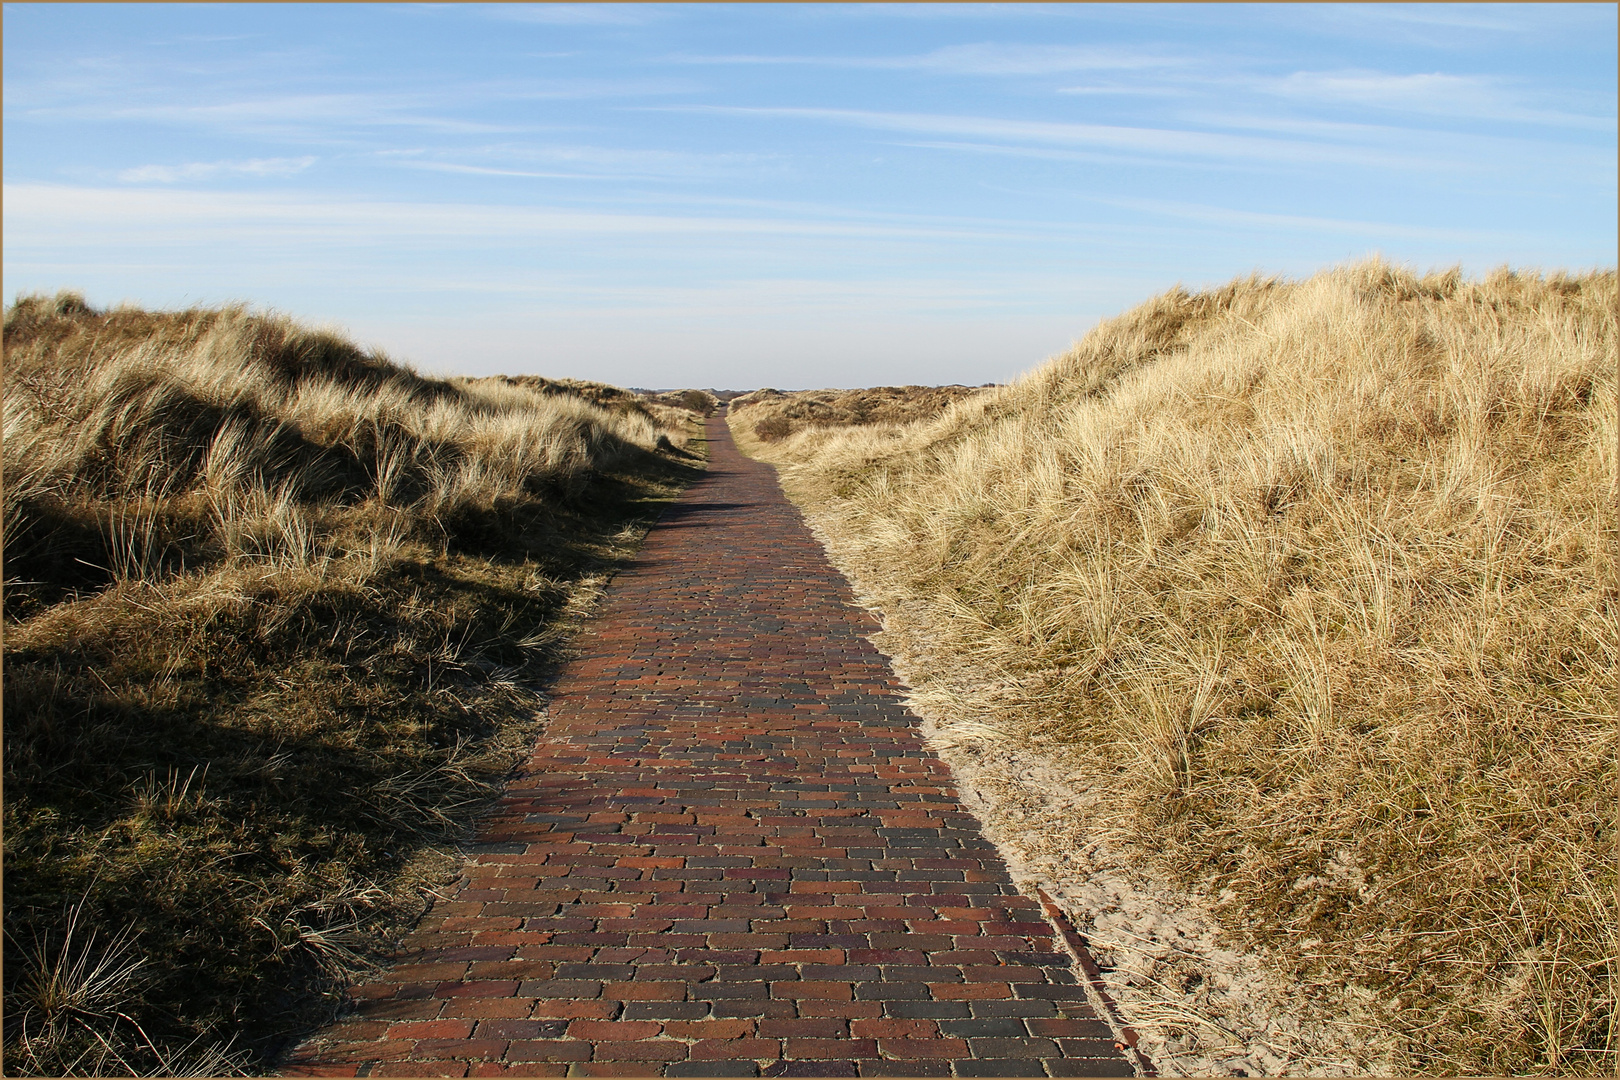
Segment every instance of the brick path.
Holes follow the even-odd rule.
[[[288,1073],[337,1075],[740,1076],[1120,1076],[1133,1072],[1090,1007],[1036,902],[1017,892],[996,852],[958,802],[947,768],[921,744],[884,657],[863,637],[876,629],[779,489],[771,468],[740,456],[721,418],[709,421],[711,467],[655,529],[580,641],[582,653],[555,685],[548,731],[471,846],[460,892],[424,917],[398,964],[355,992],[356,1012],[294,1053]]]

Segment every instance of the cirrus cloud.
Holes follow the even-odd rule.
[[[196,162],[179,165],[150,164],[122,170],[118,174],[118,179],[127,183],[173,183],[208,180],[223,176],[248,176],[261,177],[290,176],[305,171],[318,160],[314,155],[294,158],[257,158],[237,161]]]

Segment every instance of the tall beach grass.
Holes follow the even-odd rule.
[[[913,425],[807,428],[772,443],[758,438],[746,403],[730,415],[740,443],[775,463],[843,568],[884,611],[892,640],[903,642],[918,704],[947,725],[1032,740],[1097,793],[1085,829],[1213,898],[1229,930],[1303,981],[1367,987],[1400,1068],[1429,1074],[1613,1073],[1617,1067],[1616,670],[1620,670],[1616,274],[1494,273],[1475,281],[1454,272],[1422,276],[1374,259],[1298,281],[1250,277],[1204,293],[1176,289],[1099,326],[1072,349],[1007,387],[985,391]]]

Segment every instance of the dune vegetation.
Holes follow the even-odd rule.
[[[782,392],[769,387],[733,397],[728,404],[733,413],[747,412],[749,435],[762,442],[775,442],[808,427],[883,425],[905,424],[936,415],[948,405],[977,393],[979,389],[958,385],[932,387],[915,386],[817,390]]]
[[[581,398],[605,408],[656,413],[659,406],[689,411],[705,417],[712,414],[718,406],[718,399],[708,391],[693,389],[660,392],[648,391],[639,392],[606,384],[574,379],[553,379],[532,375],[504,376],[488,377],[504,385],[520,387],[548,396],[569,396]]]
[[[1495,272],[1476,281],[1454,272],[1422,276],[1374,259],[1295,282],[1252,277],[1200,294],[1175,289],[1099,326],[1066,353],[1008,386],[984,391],[910,425],[808,426],[772,442],[753,430],[766,416],[737,401],[728,419],[744,449],[775,463],[843,571],[883,614],[921,709],[962,740],[1014,738],[1056,758],[1087,797],[1082,831],[1210,899],[1228,932],[1306,984],[1364,987],[1395,1069],[1440,1074],[1614,1073],[1617,1068],[1616,671],[1620,671],[1616,275]]]
[[[5,678],[4,682],[5,1066],[8,1074],[195,1074],[264,1070],[288,1040],[329,1016],[347,979],[375,962],[459,866],[454,846],[539,729],[540,686],[604,584],[666,504],[702,467],[694,412],[587,382],[427,378],[336,335],[238,307],[172,312],[92,309],[75,293],[20,298],[4,320]]]

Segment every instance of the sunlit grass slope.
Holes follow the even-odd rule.
[[[918,703],[945,721],[985,723],[1060,753],[1096,792],[1094,834],[1210,892],[1227,922],[1307,979],[1372,987],[1404,1068],[1445,1073],[1614,1072],[1616,1064],[1616,673],[1620,668],[1620,593],[1617,588],[1616,276],[1497,273],[1475,282],[1454,273],[1422,277],[1374,260],[1295,282],[1251,278],[1199,295],[1176,289],[1098,327],[1071,351],[1020,379],[909,427],[804,430],[768,447],[753,437],[746,409],[732,415],[740,440],[776,462],[843,566],[909,645]]]
[[[4,685],[5,1053],[8,1073],[225,1071],[266,1066],[278,1045],[324,1015],[342,984],[421,911],[426,889],[458,864],[443,854],[536,731],[537,688],[595,594],[698,462],[684,447],[694,414],[591,383],[427,379],[339,336],[240,308],[175,312],[93,311],[75,294],[20,299],[4,320],[5,681]]]

